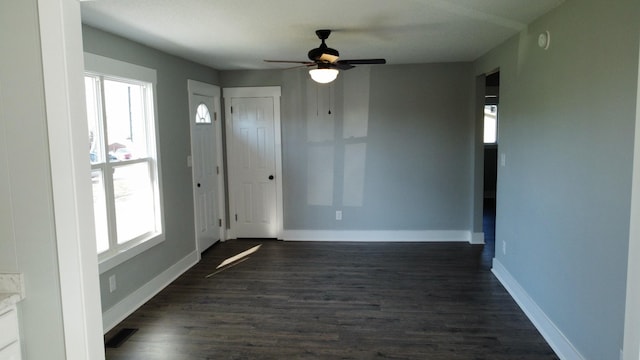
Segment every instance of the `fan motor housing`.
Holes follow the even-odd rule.
[[[313,49],[308,52],[308,58],[313,61],[319,61],[323,54],[339,57],[339,53],[337,50],[330,48],[326,45],[325,41],[329,36],[331,34],[331,30],[325,29],[316,30],[316,34],[321,41],[321,45],[317,48]]]
[[[313,61],[319,61],[322,55],[324,54],[331,55],[337,57],[339,57],[339,52],[336,50],[328,47],[323,43],[320,47],[313,49],[308,52],[308,58]]]

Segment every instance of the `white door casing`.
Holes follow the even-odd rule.
[[[229,171],[229,203],[231,232],[235,238],[280,238],[282,231],[282,183],[281,160],[280,115],[280,87],[258,87],[256,88],[224,88],[227,143],[227,155]]]
[[[194,211],[196,238],[196,246],[199,254],[219,240],[225,240],[224,222],[224,181],[222,161],[222,129],[220,117],[220,88],[216,86],[191,80],[188,80],[190,113],[191,145],[191,162],[193,179]]]

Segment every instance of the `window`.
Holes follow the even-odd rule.
[[[156,149],[154,98],[155,71],[86,53],[85,60],[87,68],[85,79],[89,144],[89,157],[91,169],[97,248],[102,272],[136,255],[163,240],[162,208],[160,197],[159,165]]]
[[[485,105],[484,116],[484,144],[493,144],[497,143],[497,126],[498,114],[497,105]]]
[[[203,103],[200,103],[202,104],[199,104],[196,110],[196,118],[195,120],[196,124],[211,124],[211,118],[209,110],[207,106]]]

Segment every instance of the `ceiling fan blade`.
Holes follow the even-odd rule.
[[[307,65],[308,66],[315,65],[315,63],[314,62],[306,61],[298,61],[280,60],[263,60],[264,62],[275,63],[291,63]]]
[[[282,68],[281,70],[287,70],[303,68],[308,68],[314,65],[315,64],[299,64],[301,65],[296,65],[289,67]]]
[[[340,60],[336,63],[338,64],[359,65],[365,65],[382,64],[386,64],[386,60],[384,59],[354,59],[352,60]]]
[[[333,67],[339,70],[348,70],[353,68],[356,67],[350,64],[344,63],[337,62],[339,63],[334,64]]]

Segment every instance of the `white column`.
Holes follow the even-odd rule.
[[[104,351],[98,268],[94,228],[91,184],[88,176],[90,172],[88,157],[88,135],[85,105],[83,75],[84,71],[80,5],[78,0],[38,0],[38,4],[47,118],[54,208],[64,329],[66,359],[104,359]]]

